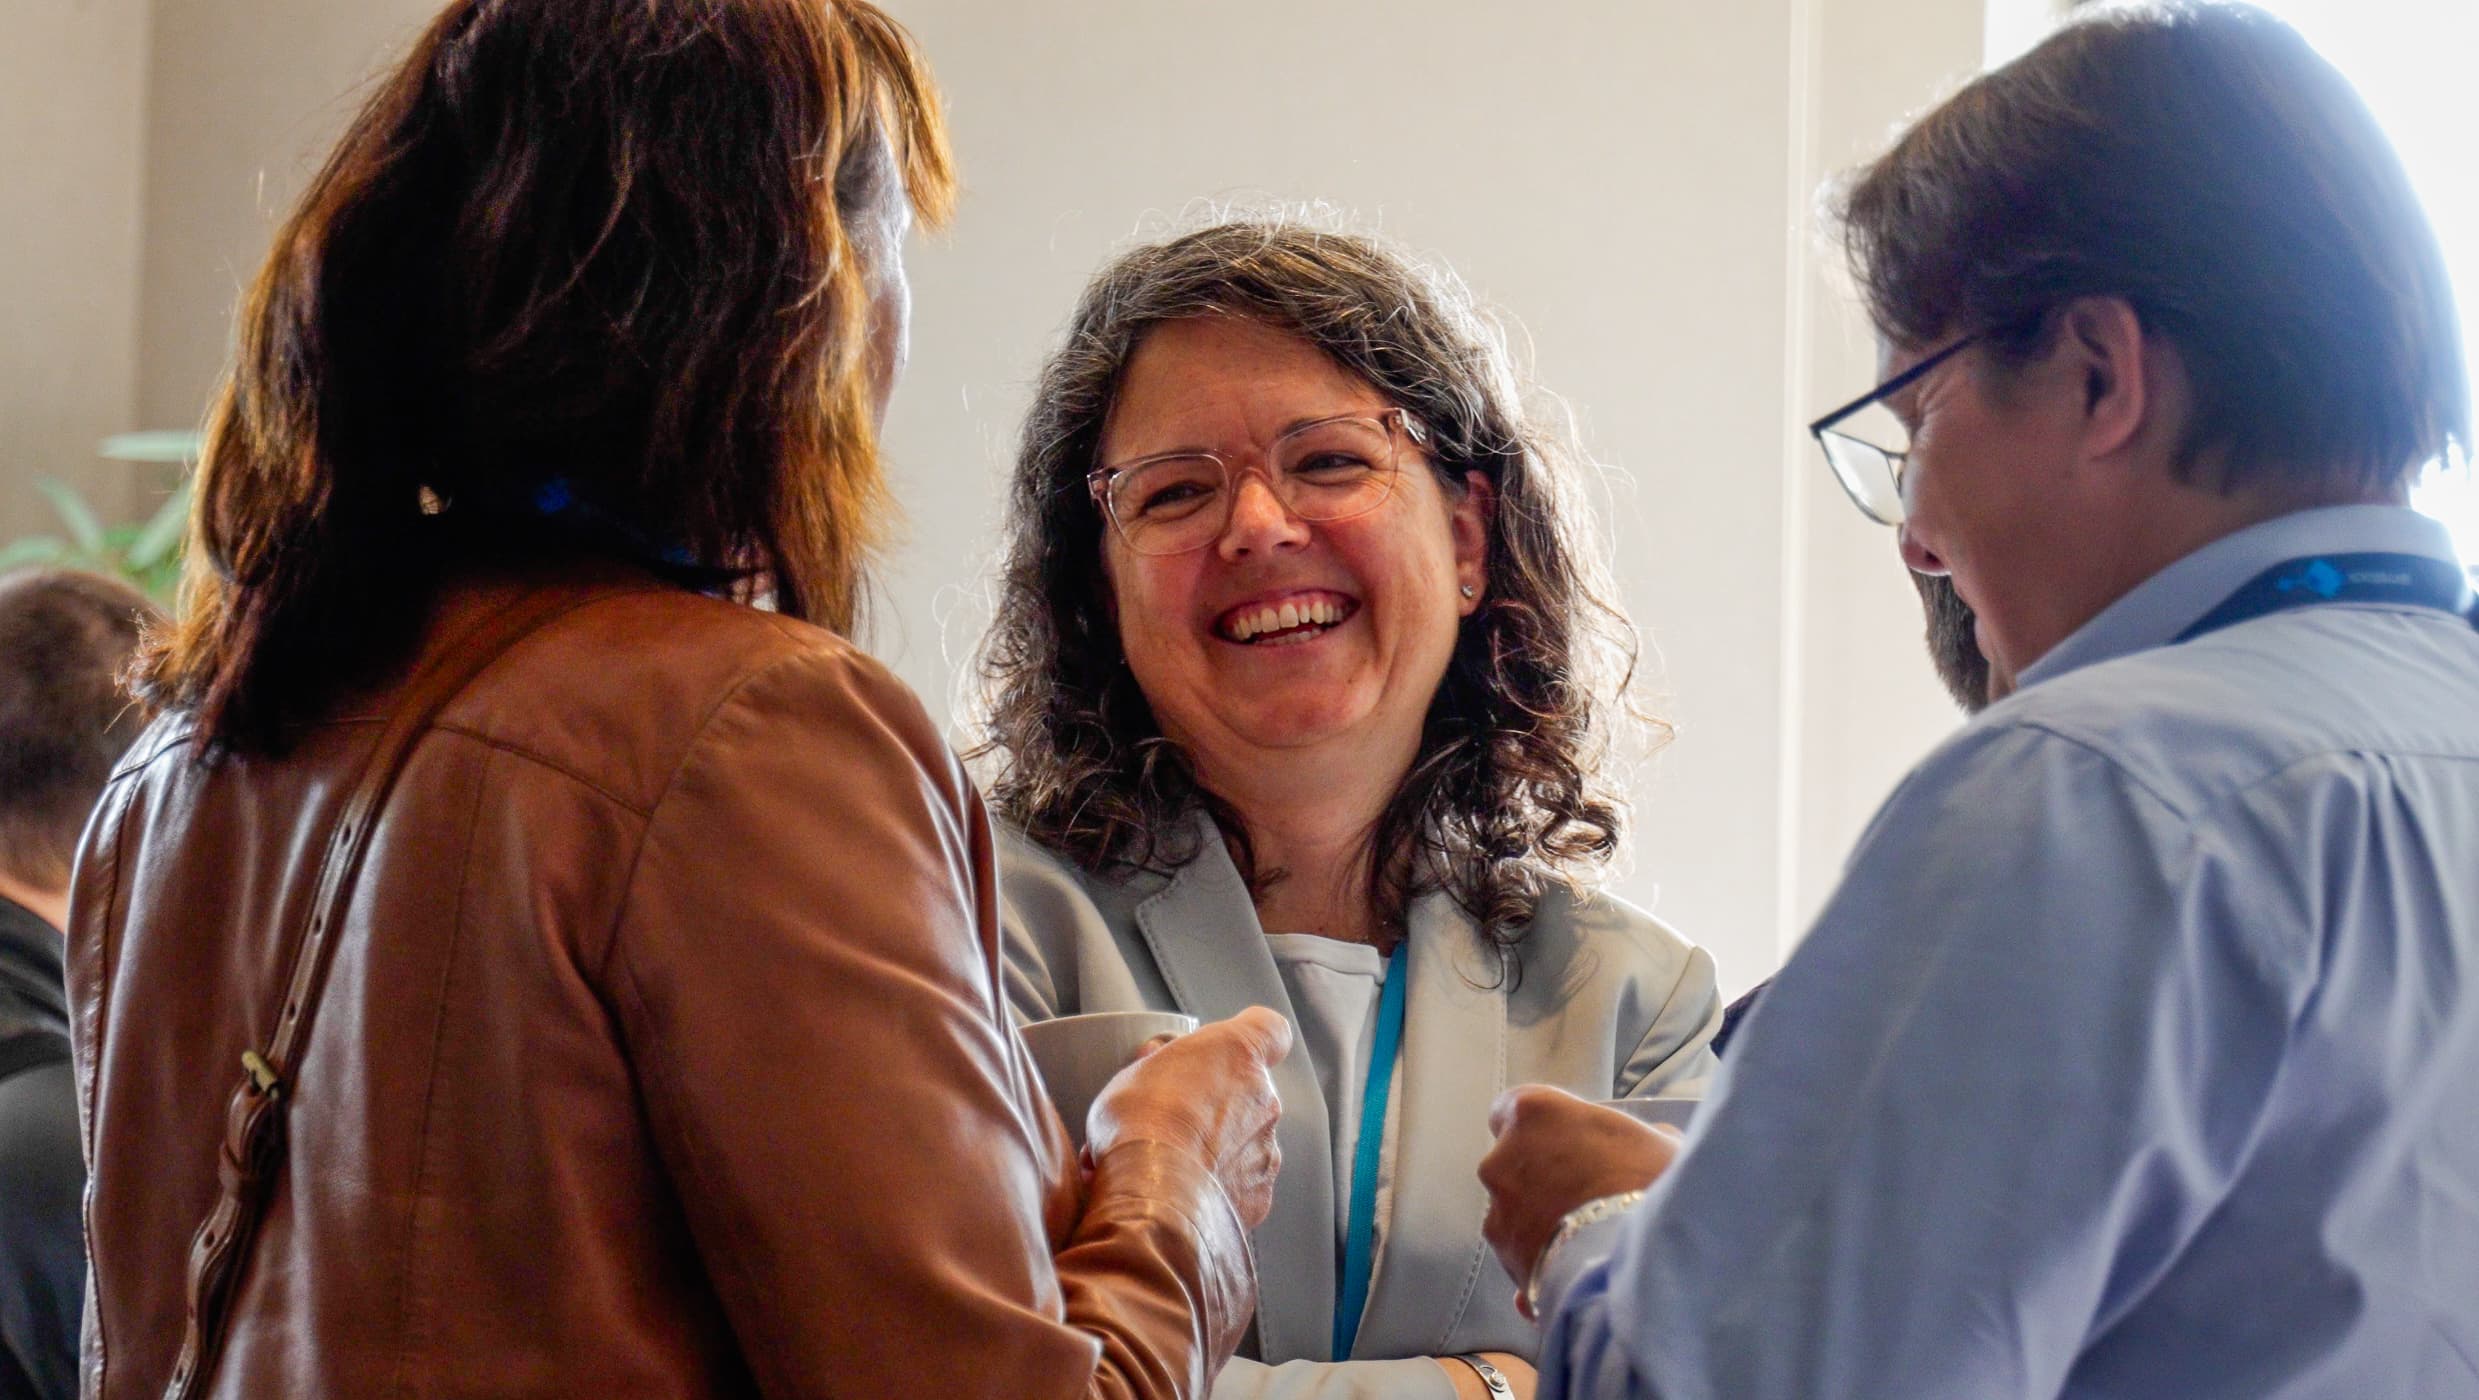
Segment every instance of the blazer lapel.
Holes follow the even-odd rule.
[[[1315,1072],[1304,1051],[1297,1018],[1264,940],[1250,896],[1210,818],[1198,816],[1200,848],[1164,889],[1137,905],[1136,922],[1179,1009],[1204,1021],[1223,1019],[1256,1004],[1277,1009],[1293,1026],[1295,1049],[1272,1073],[1284,1109],[1276,1132],[1282,1159],[1271,1212],[1253,1236],[1260,1281],[1260,1304],[1255,1327],[1262,1357],[1328,1360],[1336,1286],[1336,1210],[1329,1113]]]
[[[1408,991],[1390,1205],[1357,1350],[1369,1356],[1448,1355],[1448,1340],[1464,1316],[1475,1288],[1505,1284],[1480,1230],[1488,1202],[1475,1170],[1493,1142],[1486,1123],[1490,1104],[1506,1086],[1506,1001],[1495,957],[1482,946],[1474,925],[1446,894],[1433,893],[1416,900],[1408,914]]]

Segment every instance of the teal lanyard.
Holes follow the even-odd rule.
[[[1345,1246],[1344,1267],[1333,1325],[1332,1360],[1350,1359],[1372,1278],[1376,1198],[1384,1134],[1405,1014],[1407,939],[1398,942],[1388,959],[1386,980],[1381,994],[1376,1033],[1361,1101]]]

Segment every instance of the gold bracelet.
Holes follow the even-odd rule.
[[[1538,1314],[1538,1293],[1541,1279],[1556,1251],[1583,1229],[1629,1210],[1645,1198],[1646,1190],[1638,1189],[1587,1202],[1564,1215],[1549,1241],[1544,1245],[1526,1279],[1522,1295],[1525,1312],[1537,1322],[1546,1322]]]

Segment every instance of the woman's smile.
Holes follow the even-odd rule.
[[[1223,611],[1213,622],[1210,631],[1225,643],[1256,647],[1296,646],[1316,640],[1352,619],[1360,610],[1359,601],[1335,591],[1310,589],[1290,591],[1253,598]]]

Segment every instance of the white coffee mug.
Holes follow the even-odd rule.
[[[1664,1096],[1649,1096],[1598,1101],[1600,1106],[1618,1111],[1649,1125],[1662,1125],[1685,1131],[1701,1100],[1694,1097]]]
[[[1070,1138],[1079,1148],[1086,1143],[1088,1112],[1095,1098],[1118,1071],[1132,1063],[1145,1043],[1161,1035],[1183,1035],[1198,1029],[1198,1019],[1179,1013],[1144,1011],[1091,1013],[1023,1024],[1019,1029],[1020,1036],[1068,1130]]]

